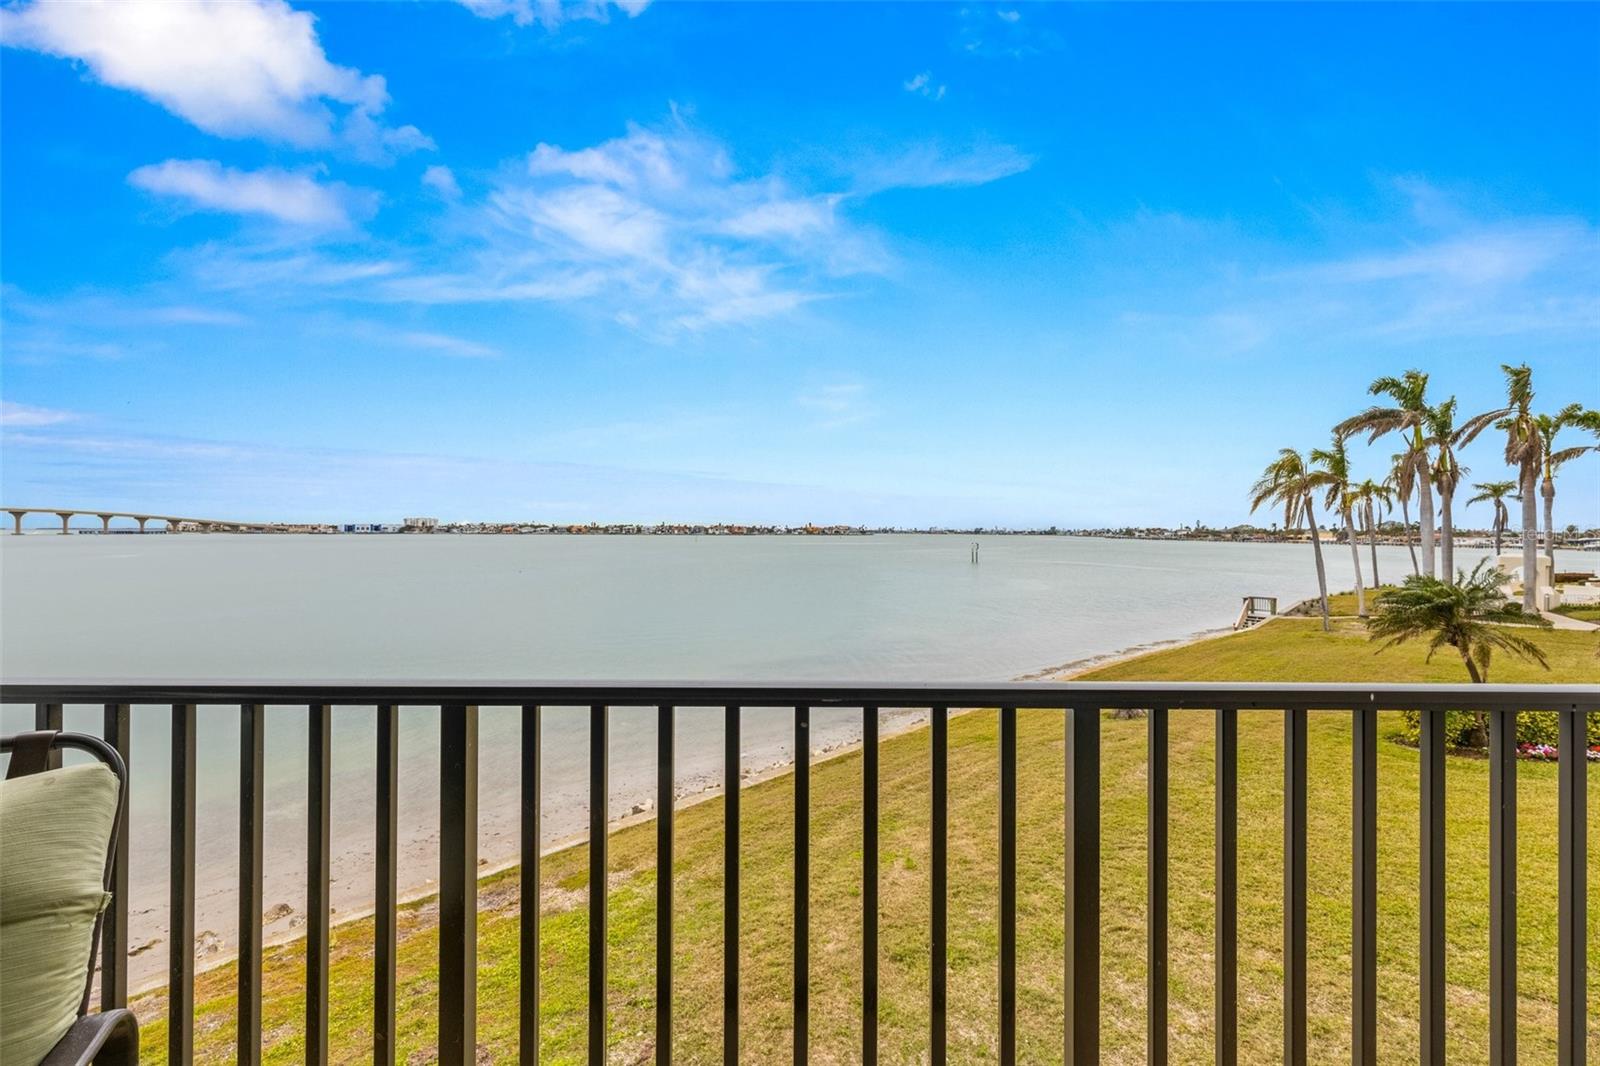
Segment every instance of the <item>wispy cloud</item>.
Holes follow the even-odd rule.
[[[11,428],[27,428],[49,426],[76,421],[80,416],[73,412],[62,410],[28,405],[10,401],[0,401],[0,425]]]
[[[941,83],[935,85],[930,71],[923,71],[906,80],[902,85],[905,91],[936,101],[942,100],[946,93],[947,86]]]
[[[390,127],[380,118],[390,99],[383,78],[330,62],[317,36],[314,17],[280,0],[77,0],[71,3],[38,2],[0,9],[0,42],[79,61],[102,83],[141,94],[208,133],[228,137],[257,137],[302,148],[342,146],[361,157],[381,162],[403,152],[432,147],[432,141],[413,126]]]
[[[461,189],[454,174],[450,168],[440,165],[433,165],[426,168],[421,179],[423,185],[431,189],[442,198],[452,201],[459,199],[462,194]]]
[[[797,405],[813,414],[819,428],[837,428],[866,421],[876,413],[870,402],[866,386],[858,382],[844,382],[821,385],[802,391],[796,398]]]
[[[650,0],[551,0],[456,0],[480,18],[496,18],[509,17],[518,25],[526,26],[537,22],[547,30],[554,30],[569,21],[608,21],[614,9],[631,18],[636,17],[650,5]]]
[[[924,143],[894,154],[864,161],[856,166],[856,191],[864,195],[895,188],[957,187],[982,185],[1024,172],[1032,166],[1033,158],[1006,144],[982,145],[961,149],[951,149],[936,143]]]
[[[172,160],[140,167],[129,174],[128,183],[149,193],[174,198],[195,209],[268,217],[284,223],[312,228],[339,229],[352,225],[352,216],[365,217],[377,208],[377,194],[369,190],[355,189],[342,184],[319,182],[312,172],[271,168],[254,171],[241,171],[210,160]]]

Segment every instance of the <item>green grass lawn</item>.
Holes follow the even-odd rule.
[[[979,710],[953,719],[950,731],[949,1043],[952,1062],[992,1062],[996,1037],[997,715]],[[885,1063],[917,1063],[926,1047],[929,733],[920,729],[882,744],[880,1045]],[[1023,1062],[1057,1059],[1062,1021],[1063,731],[1059,713],[1022,712],[1019,729],[1019,1051]],[[1275,711],[1240,714],[1239,857],[1240,1061],[1271,1062],[1281,1056],[1282,719]],[[1144,1040],[1145,722],[1104,720],[1102,729],[1102,1029],[1105,1062],[1140,1061]],[[822,1064],[858,1060],[861,758],[852,752],[815,766],[812,809],[812,1058]],[[1209,1061],[1211,1048],[1213,715],[1183,711],[1171,723],[1171,1020],[1173,1062]],[[1308,908],[1310,1047],[1313,1062],[1348,1061],[1350,993],[1350,729],[1341,713],[1313,713],[1310,718]],[[1407,646],[1376,656],[1354,621],[1323,635],[1316,621],[1296,619],[1111,665],[1084,676],[1103,680],[1462,681],[1460,665]],[[793,780],[781,776],[746,790],[743,802],[742,1040],[749,1063],[785,1061],[789,1049]],[[1379,747],[1380,1058],[1398,1063],[1417,1059],[1418,765],[1415,751],[1387,742]],[[1455,757],[1447,770],[1449,1062],[1487,1061],[1487,763]],[[713,800],[677,814],[675,1053],[680,1063],[720,1062],[722,804]],[[1556,961],[1556,765],[1519,764],[1519,1049],[1526,1062],[1554,1062]],[[622,829],[611,837],[609,1012],[612,1062],[647,1061],[653,1049],[654,824]],[[543,1062],[576,1064],[585,1055],[586,847],[545,859],[542,895]],[[479,1061],[513,1062],[518,1013],[518,896],[514,872],[481,882],[479,929]],[[331,979],[333,1060],[352,1063],[369,1059],[373,925],[369,918],[335,929]],[[436,980],[435,903],[405,907],[401,920],[400,1061],[432,1061]],[[265,1022],[268,1063],[301,1062],[303,948],[297,943],[267,952]],[[1501,659],[1493,680],[1600,682],[1593,633],[1534,632],[1550,658],[1551,672]],[[197,1060],[232,1061],[235,971],[229,964],[198,979]],[[146,1062],[165,1062],[164,995],[140,1001]],[[1589,956],[1600,959],[1600,907],[1590,903]],[[1600,868],[1600,833],[1590,829],[1589,862]],[[1600,774],[1590,774],[1591,803],[1600,787]]]
[[[1573,604],[1555,608],[1555,612],[1577,619],[1590,622],[1600,623],[1600,604]]]

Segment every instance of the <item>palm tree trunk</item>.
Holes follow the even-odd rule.
[[[1493,531],[1494,537],[1494,551],[1497,562],[1502,550],[1502,536],[1508,520],[1508,513],[1502,501],[1498,498],[1494,499],[1495,512],[1494,527]]]
[[[1322,627],[1325,633],[1332,629],[1330,623],[1326,574],[1324,560],[1320,545],[1320,539],[1314,513],[1312,500],[1308,497],[1305,503],[1306,516],[1314,551],[1320,596]]]
[[[1538,536],[1537,504],[1535,496],[1536,484],[1536,465],[1526,463],[1521,471],[1522,489],[1522,563],[1524,588],[1523,597],[1523,607],[1526,612],[1537,613],[1536,591],[1538,550],[1537,540]]]
[[[1369,498],[1365,503],[1365,512],[1372,566],[1373,585],[1375,592],[1381,588],[1378,570],[1378,563],[1376,551],[1377,543],[1377,534],[1374,511],[1372,502]]]
[[[1436,577],[1435,558],[1435,539],[1431,476],[1425,455],[1419,452],[1416,462],[1416,483],[1419,506],[1419,520],[1422,555],[1422,570],[1429,577]]]
[[[1462,660],[1468,672],[1472,683],[1476,684],[1480,684],[1484,681],[1470,655],[1465,649],[1458,649]],[[1485,735],[1484,744],[1486,747],[1487,740]]]
[[[1452,507],[1453,489],[1440,488],[1440,497],[1441,541],[1440,546],[1441,579],[1447,584],[1455,584],[1455,573],[1453,555],[1453,524]]]
[[[1402,496],[1401,502],[1403,525],[1403,535],[1412,563],[1414,575],[1421,575],[1416,549],[1411,534],[1411,526],[1409,515],[1408,500]]]
[[[1367,618],[1366,602],[1356,532],[1348,504],[1344,504],[1342,515],[1351,551],[1355,577],[1355,586],[1357,595],[1358,617]]]
[[[1546,533],[1545,542],[1545,556],[1549,560],[1553,581],[1554,567],[1554,560],[1553,553],[1555,534],[1553,523],[1553,502],[1555,494],[1555,488],[1553,480],[1547,472],[1541,483],[1541,492],[1544,508],[1544,521]]]

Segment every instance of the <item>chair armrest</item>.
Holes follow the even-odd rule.
[[[42,1066],[136,1066],[138,1059],[138,1027],[136,1017],[124,1008],[80,1017],[39,1065]]]

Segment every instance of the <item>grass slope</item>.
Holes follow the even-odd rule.
[[[992,1062],[996,1037],[997,715],[981,710],[951,721],[949,1037],[952,1062]],[[885,1063],[918,1062],[927,1044],[928,735],[925,729],[884,742],[882,753],[881,1052]],[[1019,1036],[1022,1061],[1057,1059],[1062,1019],[1063,741],[1059,714],[1023,713],[1019,766]],[[1240,1060],[1261,1063],[1281,1056],[1282,716],[1262,711],[1240,715]],[[1145,723],[1105,720],[1102,729],[1102,1024],[1105,1061],[1139,1061],[1144,1040]],[[817,1063],[859,1059],[860,758],[849,753],[814,767],[812,811],[812,1059]],[[1171,731],[1171,1021],[1173,1062],[1207,1061],[1211,1050],[1213,718],[1198,712],[1174,714]],[[1350,730],[1342,714],[1310,716],[1309,996],[1312,1061],[1349,1061]],[[1376,656],[1353,622],[1325,636],[1313,620],[1281,620],[1256,630],[1107,666],[1087,676],[1106,680],[1459,681],[1460,666],[1405,647]],[[782,776],[746,790],[743,803],[742,1044],[747,1062],[784,1061],[789,1048],[792,781]],[[1388,742],[1380,745],[1380,1056],[1384,1062],[1417,1059],[1418,765],[1414,751]],[[1448,1058],[1454,1064],[1487,1060],[1487,765],[1453,758],[1448,769]],[[684,1063],[720,1062],[722,805],[713,800],[677,814],[675,1054]],[[1556,953],[1556,766],[1522,763],[1518,775],[1520,1049],[1526,1062],[1554,1061]],[[653,1051],[654,825],[640,825],[613,834],[609,941],[611,1062],[646,1062]],[[542,1062],[577,1063],[585,1054],[586,848],[579,847],[545,860],[542,893]],[[514,1062],[519,964],[517,878],[514,872],[481,883],[479,930],[479,1061]],[[403,912],[399,995],[400,1061],[432,1061],[436,983],[435,903],[424,900]],[[373,926],[369,918],[334,930],[331,980],[333,1061],[369,1060]],[[303,946],[292,944],[267,952],[265,1017],[268,1063],[302,1062]],[[200,977],[197,989],[197,1061],[232,1061],[235,971],[230,964]],[[1540,632],[1552,671],[1497,661],[1495,680],[1600,682],[1593,634]],[[164,1062],[163,996],[140,1002],[146,1062]],[[1590,905],[1590,957],[1600,957],[1600,907]],[[1600,868],[1600,832],[1589,832],[1590,864]]]

